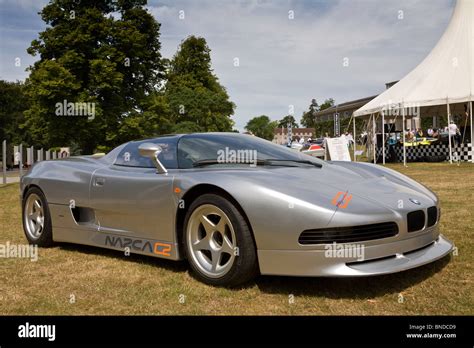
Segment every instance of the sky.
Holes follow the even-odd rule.
[[[202,36],[206,39],[211,50],[212,65],[215,73],[237,107],[233,118],[236,128],[242,131],[251,118],[265,114],[275,121],[291,113],[298,120],[314,98],[321,104],[326,98],[334,98],[339,103],[374,95],[384,91],[385,83],[400,79],[417,66],[436,44],[446,28],[453,11],[456,0],[225,0],[149,0],[147,7],[161,25],[162,56],[172,58],[181,41],[190,35]],[[0,79],[12,81],[25,79],[29,74],[25,69],[37,59],[28,55],[26,49],[45,27],[38,13],[48,0],[0,0]]]

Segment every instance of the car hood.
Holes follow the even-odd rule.
[[[350,198],[350,209],[345,210],[354,214],[365,213],[369,210],[373,213],[387,213],[387,210],[400,212],[400,210],[431,206],[437,204],[437,198],[431,191],[407,177],[398,173],[379,166],[366,167],[366,165],[355,163],[350,164],[332,163],[325,163],[322,168],[312,167],[275,167],[263,166],[251,169],[237,169],[205,170],[208,181],[210,177],[217,179],[221,187],[234,192],[251,189],[252,194],[263,194],[275,199],[313,204],[326,210],[334,211],[336,207],[333,200],[339,201],[345,195]]]

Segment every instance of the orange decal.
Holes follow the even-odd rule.
[[[171,253],[171,244],[165,243],[156,242],[154,245],[154,253],[158,255],[169,256],[171,256],[170,251]]]
[[[331,202],[331,203],[339,208],[345,209],[348,205],[352,198],[352,194],[348,195],[348,193],[346,192],[339,191],[334,197]],[[343,196],[342,197],[342,198],[339,197]]]
[[[176,193],[180,193],[181,191],[181,189],[179,187],[175,187],[174,192]]]

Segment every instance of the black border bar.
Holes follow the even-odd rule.
[[[328,316],[300,316],[296,317],[278,316],[227,317],[205,316],[72,316],[2,316],[0,320],[0,347],[5,348],[18,345],[49,346],[69,344],[77,345],[88,344],[138,345],[173,346],[179,344],[198,344],[226,346],[230,341],[234,344],[283,344],[291,346],[305,344],[346,345],[393,344],[397,345],[436,346],[440,345],[473,347],[473,316],[415,316],[411,317],[393,316]],[[31,325],[55,325],[55,340],[51,342],[46,338],[19,338],[19,327],[27,323]],[[408,338],[407,334],[428,334],[424,337]],[[433,334],[448,335],[452,337],[434,338]]]

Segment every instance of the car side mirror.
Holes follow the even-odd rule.
[[[167,173],[167,169],[164,166],[159,160],[158,157],[161,152],[162,152],[162,148],[159,145],[151,143],[144,143],[140,145],[138,149],[141,156],[149,158],[152,160],[157,169],[157,172],[161,174],[163,173]]]

